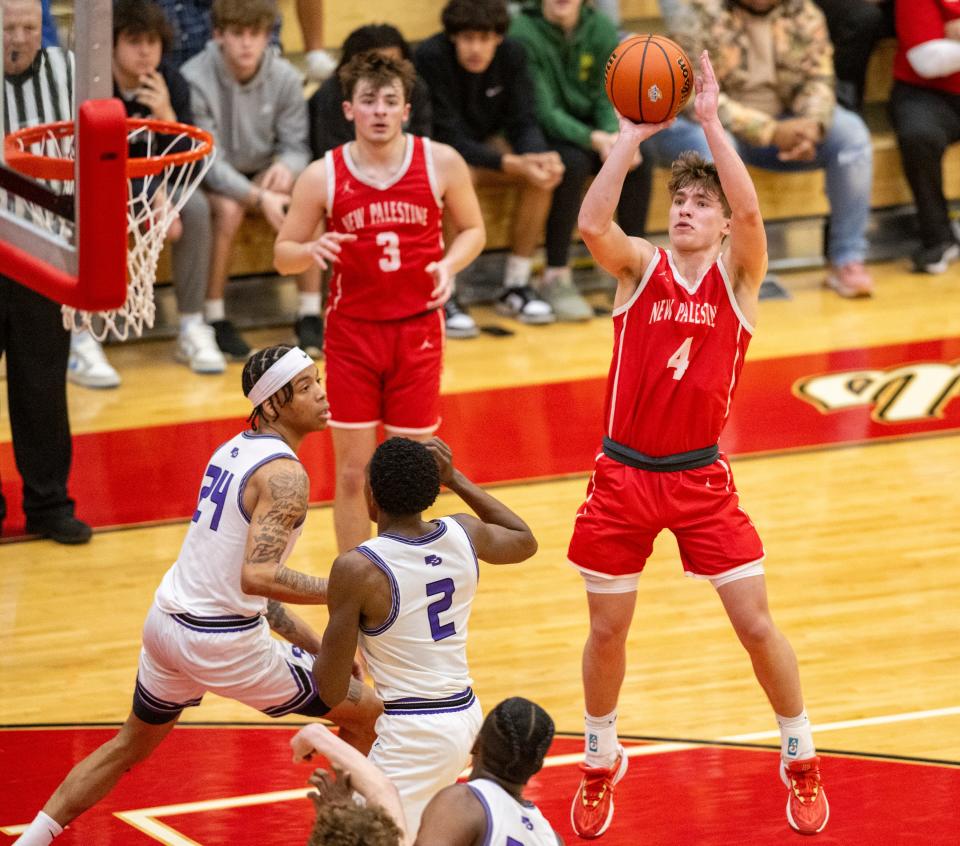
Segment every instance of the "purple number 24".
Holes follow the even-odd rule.
[[[217,531],[229,488],[234,477],[233,473],[226,471],[212,464],[206,469],[205,480],[209,478],[210,482],[201,488],[198,506],[193,515],[192,522],[198,522],[201,515],[200,506],[204,499],[210,499],[216,506],[210,521],[210,527],[211,531]]]

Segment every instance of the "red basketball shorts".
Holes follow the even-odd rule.
[[[330,426],[345,428],[367,428],[381,423],[402,434],[429,434],[439,426],[439,398],[444,340],[444,314],[442,308],[426,314],[397,321],[371,321],[359,320],[334,312],[328,312],[325,327],[326,388],[331,411]]]
[[[676,536],[684,571],[698,576],[713,577],[745,564],[761,560],[765,556],[762,543],[752,522],[742,509],[726,457],[722,453],[717,461],[703,468],[671,472],[652,472],[629,467],[601,454],[587,488],[586,499],[578,511],[568,553],[569,560],[580,569],[601,575],[615,577],[641,573],[652,550],[654,539],[665,528]]]

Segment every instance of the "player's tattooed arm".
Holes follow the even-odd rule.
[[[321,641],[319,637],[303,619],[288,609],[281,602],[269,598],[265,616],[272,630],[289,642],[313,654],[319,650]]]
[[[254,489],[250,497],[255,497],[247,540],[244,565],[241,576],[241,586],[244,592],[286,602],[305,604],[321,604],[326,602],[327,580],[290,569],[282,561],[292,534],[305,518],[308,501],[309,482],[303,467],[296,461],[278,460],[269,463],[256,472],[248,485]]]

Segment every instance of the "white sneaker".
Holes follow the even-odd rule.
[[[213,326],[201,322],[188,326],[181,331],[178,340],[175,356],[178,361],[188,364],[193,372],[203,374],[216,374],[223,373],[226,369],[226,361],[216,342]]]
[[[578,322],[590,320],[594,315],[592,307],[579,292],[574,284],[572,274],[569,268],[565,268],[559,273],[546,273],[540,292],[544,300],[549,303],[558,320]]]
[[[67,369],[67,380],[83,387],[106,389],[119,387],[121,381],[120,376],[107,360],[100,343],[87,332],[73,334]]]

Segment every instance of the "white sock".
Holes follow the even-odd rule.
[[[794,717],[775,716],[781,732],[781,754],[784,762],[806,759],[812,757],[816,754],[810,722],[804,709],[800,714]]]
[[[203,324],[203,313],[200,312],[186,314],[184,313],[179,313],[179,331],[181,335],[194,326],[201,325]]]
[[[41,810],[18,840],[14,842],[14,846],[48,846],[52,840],[63,832],[63,828]]]
[[[512,253],[507,259],[505,268],[504,281],[505,288],[522,287],[528,285],[530,281],[532,260],[530,257],[522,257]]]
[[[617,711],[615,710],[604,716],[594,717],[585,713],[585,763],[590,767],[610,767],[616,759],[619,746],[616,728]]]
[[[80,330],[71,332],[70,345],[71,343],[71,350],[82,344],[92,342],[100,346],[100,344],[93,337],[87,329]]]
[[[217,321],[221,321],[225,319],[225,312],[224,301],[221,297],[220,299],[209,299],[205,301],[204,308],[204,315],[207,323],[212,323]]]
[[[310,292],[299,292],[298,297],[298,317],[311,316],[319,316],[321,305],[321,294],[318,292],[314,293]]]

